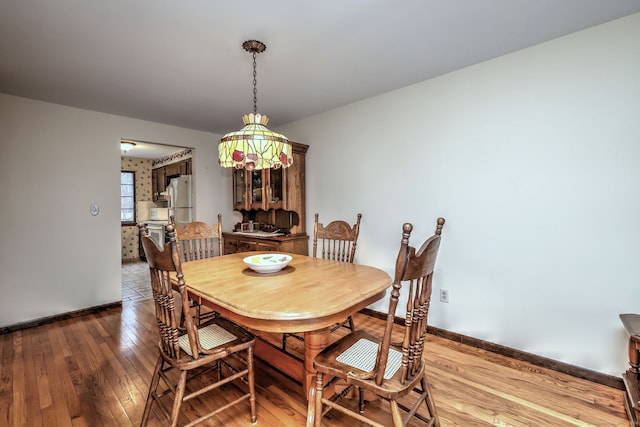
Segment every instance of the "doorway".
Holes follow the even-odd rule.
[[[121,150],[121,171],[133,172],[134,180],[134,192],[133,197],[122,197],[121,206],[125,203],[134,204],[126,207],[135,211],[135,216],[133,220],[124,221],[121,214],[121,263],[128,263],[140,261],[142,252],[138,237],[139,231],[137,225],[150,220],[150,213],[152,208],[168,208],[168,202],[158,189],[159,180],[166,180],[165,174],[161,176],[153,171],[164,169],[165,165],[172,165],[189,159],[189,170],[181,171],[181,174],[193,174],[193,168],[191,160],[195,150],[188,147],[160,144],[127,139],[121,141],[127,141],[133,144],[125,151]],[[121,184],[121,196],[124,188]]]

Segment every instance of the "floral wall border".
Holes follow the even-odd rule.
[[[177,160],[180,160],[192,157],[193,155],[193,150],[190,148],[186,148],[186,149],[158,159],[153,160],[152,167],[153,168],[167,164],[173,163]]]

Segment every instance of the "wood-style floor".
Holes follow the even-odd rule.
[[[139,426],[156,354],[156,334],[148,281],[147,264],[123,265],[123,304],[120,308],[0,335],[0,426]],[[427,348],[428,372],[442,426],[548,426],[552,427],[571,426],[616,427],[628,426],[621,391],[432,336]],[[303,426],[306,414],[306,404],[299,385],[257,360],[257,383],[258,426]],[[247,405],[231,409],[205,425],[250,426]],[[226,402],[234,391],[232,386],[219,395],[196,401],[186,407],[191,416],[203,407]],[[357,326],[380,332],[383,327],[381,320],[359,315],[355,318]],[[327,426],[355,426],[360,424],[337,415],[324,419]],[[387,412],[377,401],[367,405],[367,410],[382,416]],[[153,413],[149,425],[155,426],[166,425],[166,419]]]

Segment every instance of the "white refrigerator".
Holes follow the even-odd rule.
[[[182,228],[188,223],[193,221],[192,188],[192,175],[183,175],[176,178],[171,179],[167,188],[167,192],[169,197],[169,214],[174,215],[176,224]]]

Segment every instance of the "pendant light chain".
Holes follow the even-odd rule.
[[[256,60],[257,52],[253,50],[253,103],[254,107],[253,111],[255,115],[257,112],[257,77],[256,64]]]
[[[266,45],[260,41],[254,40],[248,40],[243,43],[243,47],[245,51],[252,53],[253,59],[253,104],[254,108],[253,113],[257,115],[257,65],[256,60],[257,54],[264,52],[266,49]]]

